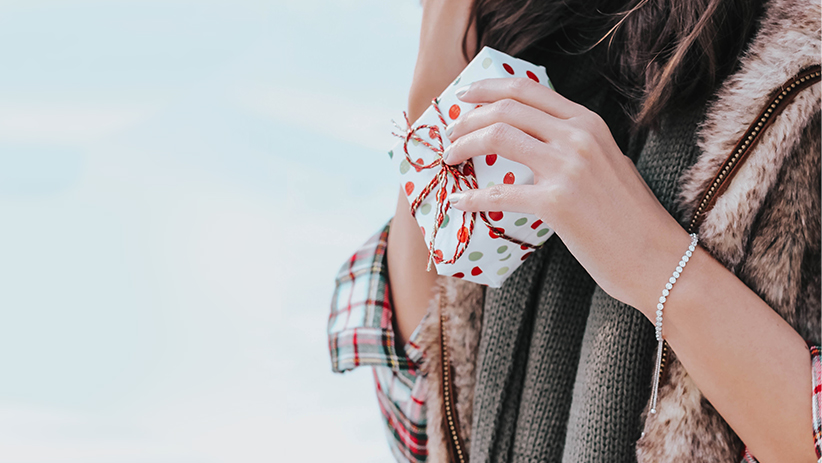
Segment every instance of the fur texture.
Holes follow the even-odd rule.
[[[473,403],[476,377],[475,373],[484,298],[484,287],[473,283],[448,277],[439,277],[435,295],[421,329],[418,341],[426,356],[420,368],[428,381],[427,396],[427,424],[429,460],[433,462],[448,462],[447,434],[442,425],[443,421],[442,409],[443,405],[439,325],[441,310],[446,316],[444,326],[450,357],[454,371],[453,379],[456,397],[456,408],[458,416],[461,436],[466,447],[470,450],[470,441],[473,412]]]
[[[820,335],[820,215],[820,85],[816,84],[802,92],[775,121],[703,222],[699,231],[702,246],[756,292],[806,339],[818,343]],[[691,217],[705,189],[748,125],[766,103],[770,93],[805,67],[820,63],[820,5],[819,1],[777,0],[770,2],[759,33],[741,63],[741,69],[724,84],[711,107],[700,133],[701,157],[683,177],[680,204],[687,218]],[[646,415],[644,437],[636,444],[639,463],[679,461],[737,463],[743,444],[702,395],[680,363],[672,355],[667,382],[661,388],[657,415]]]

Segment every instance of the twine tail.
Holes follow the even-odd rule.
[[[434,248],[435,244],[435,240],[440,224],[437,219],[433,227],[431,238],[429,242],[429,254],[428,258],[427,271],[431,271],[432,267],[435,262],[435,250]]]

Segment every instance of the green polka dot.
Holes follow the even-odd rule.
[[[482,252],[476,251],[471,253],[468,255],[470,261],[476,261],[480,260],[483,256]]]
[[[486,188],[489,188],[495,185],[496,184],[492,181],[490,181],[486,186]]]
[[[392,158],[393,160],[393,150],[390,150],[388,153],[388,154],[391,160]]]
[[[456,77],[458,78],[454,81],[453,85],[457,85],[460,81],[461,79],[461,75],[460,77]]]
[[[482,67],[486,69],[491,66],[492,62],[492,60],[489,56],[489,58],[485,58],[482,63]]]
[[[505,261],[511,257],[513,255],[509,253],[508,255],[503,258],[500,259],[500,261]]]
[[[412,137],[412,141],[411,139],[413,145],[415,146],[419,146],[420,142],[417,139],[413,138]]]
[[[406,174],[409,170],[411,166],[407,159],[403,159],[400,164],[400,173],[402,174]]]
[[[507,251],[508,247],[507,245],[502,245],[504,246],[500,246],[497,250],[497,253],[501,254]]]
[[[431,205],[426,203],[427,204],[423,204],[420,208],[420,212],[424,215],[430,214],[432,207]]]
[[[526,224],[528,220],[528,219],[524,217],[515,221],[515,225],[517,226],[521,226]]]
[[[546,240],[543,241],[537,244],[538,247],[543,245],[548,241]]]
[[[538,237],[541,237],[549,233],[550,229],[546,228],[545,228],[538,231],[537,234]]]
[[[497,272],[498,275],[503,275],[509,271],[509,268],[507,267],[501,267]]]
[[[450,220],[450,216],[447,215],[446,214],[440,227],[441,229],[446,227],[449,224]]]

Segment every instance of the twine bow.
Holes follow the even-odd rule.
[[[415,170],[438,169],[435,175],[420,193],[410,204],[410,213],[414,218],[419,207],[430,194],[435,191],[436,207],[436,216],[428,245],[429,252],[427,269],[429,272],[434,263],[452,264],[458,260],[467,248],[474,231],[477,214],[489,229],[489,233],[492,237],[505,239],[524,248],[536,249],[535,246],[505,235],[503,229],[493,226],[485,212],[462,212],[462,226],[457,234],[458,241],[453,256],[445,261],[441,250],[435,250],[435,242],[438,231],[441,227],[451,206],[447,198],[450,193],[479,188],[471,158],[462,164],[462,168],[446,164],[443,158],[444,148],[440,126],[423,124],[413,128],[406,112],[402,112],[406,122],[405,130],[394,123],[397,128],[405,132],[404,134],[391,133],[403,141],[403,150],[406,159]],[[421,144],[435,153],[435,159],[428,164],[424,164],[421,159],[414,161],[408,151],[408,143],[413,140]],[[438,99],[433,99],[432,106],[436,112],[443,128],[448,125],[439,107]],[[416,133],[428,128],[428,136],[437,144],[431,144]],[[454,179],[449,193],[447,189],[449,178]]]

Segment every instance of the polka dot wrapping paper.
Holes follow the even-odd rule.
[[[444,133],[447,126],[477,107],[458,100],[455,94],[457,90],[476,81],[491,78],[520,77],[529,78],[543,85],[553,88],[543,67],[534,65],[485,46],[454,81],[410,127],[402,127],[397,136],[402,139],[388,152],[410,204],[417,206],[412,210],[428,245],[438,274],[461,278],[492,287],[500,287],[503,281],[514,272],[533,251],[553,235],[553,231],[534,215],[499,211],[486,211],[484,215],[467,213],[451,207],[447,200],[448,194],[474,187],[485,188],[498,184],[533,184],[533,174],[528,167],[494,154],[479,156],[452,169],[439,162],[442,152],[450,143]]]

